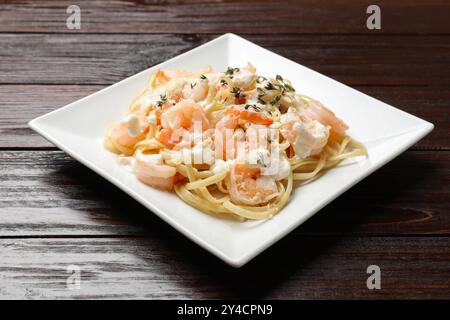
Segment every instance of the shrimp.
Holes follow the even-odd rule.
[[[336,117],[335,113],[327,108],[320,102],[314,99],[308,98],[308,107],[301,111],[301,115],[308,119],[312,120],[316,120],[326,126],[330,126],[330,140],[337,141],[342,140],[345,136],[346,130],[350,127],[340,119]]]
[[[294,149],[295,153],[302,158],[306,158],[313,155],[319,154],[328,141],[329,135],[329,128],[325,126],[316,120],[309,120],[296,111],[289,111],[281,116],[280,120],[281,124],[280,131],[282,135],[290,144]]]
[[[166,84],[172,80],[178,78],[183,78],[187,77],[192,76],[192,73],[190,72],[179,69],[167,69],[163,71],[161,70],[156,71],[151,77],[149,83],[151,88],[154,90],[159,88]]]
[[[176,150],[180,150],[184,148],[190,148],[192,145],[192,140],[191,133],[187,130],[183,128],[179,128],[174,130],[162,128],[157,134],[155,138],[161,143],[168,147],[170,149]]]
[[[266,203],[279,195],[278,188],[275,179],[269,176],[261,175],[261,172],[259,168],[243,164],[235,164],[232,168],[227,180],[226,180],[231,200],[236,203],[247,205],[258,205]]]
[[[235,139],[237,137],[229,135],[230,131],[232,133],[238,127],[240,120],[247,121],[251,123],[255,128],[259,125],[268,125],[272,124],[272,120],[263,116],[261,113],[257,112],[250,111],[244,108],[236,107],[231,107],[226,111],[221,119],[217,123],[215,127],[216,131],[216,139],[220,139],[220,134],[222,137],[222,146],[225,146],[225,159],[233,159],[236,155],[236,149],[238,148],[236,140],[243,140],[241,139]],[[230,138],[234,139],[232,140],[234,141],[230,142]],[[219,157],[222,155],[216,153]]]
[[[144,139],[148,128],[147,120],[144,112],[141,112],[137,114],[132,114],[128,116],[125,120],[117,124],[111,128],[108,134],[110,139],[112,140],[114,144],[119,146],[119,150],[121,146],[122,147],[128,149],[132,149],[136,143]]]
[[[160,121],[162,128],[156,137],[157,140],[170,148],[172,148],[181,143],[181,147],[189,147],[191,143],[190,132],[196,133],[196,130],[203,132],[207,131],[210,127],[209,121],[203,108],[191,100],[182,100],[174,106],[162,111]]]
[[[154,73],[151,77],[149,82],[150,86],[153,90],[158,88],[160,87],[171,80],[171,78],[170,77],[166,75],[164,71],[158,70],[158,71]]]
[[[172,107],[164,111],[161,116],[161,124],[163,128],[168,129],[175,130],[181,128],[192,130],[194,129],[194,126],[201,126],[201,132],[205,131],[210,128],[210,124],[206,114],[202,107],[191,100],[182,100]]]
[[[156,136],[156,139],[163,144],[170,148],[172,148],[177,145],[180,141],[173,133],[174,132],[170,129],[166,129],[164,128],[160,130]]]
[[[228,159],[234,158],[236,152],[235,151],[237,146],[232,135],[234,129],[238,127],[239,123],[239,111],[234,108],[230,108],[225,112],[223,116],[216,124],[215,129],[215,133],[214,137],[216,142],[216,156],[220,159]],[[232,143],[229,139],[233,139]]]
[[[272,124],[273,120],[267,117],[263,114],[262,113],[252,109],[254,109],[255,108],[247,107],[235,106],[225,111],[225,115],[233,114],[235,116],[239,119],[255,124],[265,125],[267,126]]]
[[[226,129],[234,129],[238,126],[239,122],[239,115],[240,115],[239,111],[235,108],[230,108],[228,109],[227,109],[223,115],[223,116],[216,124],[215,128],[222,131]]]
[[[256,112],[248,109],[244,109],[240,111],[240,118],[243,120],[250,122],[254,124],[266,125],[267,126],[272,124],[273,120],[264,116],[259,112]]]
[[[247,90],[254,89],[255,87],[257,76],[255,67],[249,63],[248,62],[247,66],[241,69],[233,75],[233,79],[232,80],[234,85],[243,89],[243,90]]]
[[[196,82],[190,83],[185,84],[183,88],[182,93],[183,98],[187,99],[191,99],[197,102],[205,99],[208,93],[209,87],[208,81],[206,80],[197,80]]]
[[[173,186],[176,181],[176,168],[174,167],[163,164],[162,157],[160,154],[155,154],[145,155],[141,153],[137,154],[135,167],[136,173],[137,178],[142,182],[153,187],[166,190],[171,190]]]

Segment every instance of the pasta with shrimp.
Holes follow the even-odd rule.
[[[297,92],[290,81],[280,75],[270,78],[259,75],[250,63],[242,68],[230,67],[223,71],[215,71],[211,66],[196,72],[177,69],[158,70],[150,77],[148,85],[129,105],[128,112],[121,121],[111,124],[106,130],[104,145],[106,149],[118,155],[119,159],[128,159],[133,163],[135,176],[143,183],[149,186],[175,193],[186,203],[206,213],[221,217],[242,220],[268,219],[276,214],[288,203],[294,188],[317,178],[346,159],[368,155],[365,147],[347,135],[348,126],[319,101]]]

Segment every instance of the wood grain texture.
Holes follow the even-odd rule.
[[[176,232],[131,198],[105,180],[60,151],[2,151],[0,155],[0,176],[2,176],[2,187],[0,191],[0,237],[45,236],[84,236],[122,236],[152,234],[172,234]],[[333,234],[367,236],[418,235],[450,235],[450,188],[448,182],[450,178],[450,170],[447,164],[450,160],[450,152],[415,152],[409,151],[350,190],[295,231],[296,233],[321,236]],[[302,192],[300,187],[294,192]]]
[[[249,0],[245,1],[225,0],[208,1],[204,0],[169,0],[97,1],[79,0],[75,3],[81,7],[81,30],[69,30],[66,26],[67,13],[66,9],[74,1],[2,1],[0,8],[0,32],[4,32],[99,33],[218,33],[233,32],[259,34],[292,33],[353,33],[374,34],[366,26],[366,8],[374,2],[367,0],[352,1],[340,0],[331,1],[321,0],[286,0],[282,2],[275,0]],[[413,33],[418,34],[441,33],[449,33],[448,15],[450,11],[450,3],[444,0],[417,0],[413,2],[406,0],[379,0],[375,3],[381,7],[382,30],[374,31],[380,33]]]
[[[102,89],[105,86],[93,85],[0,85],[0,148],[50,148],[52,144],[30,129],[27,124],[30,120]],[[427,149],[450,149],[450,143],[448,136],[450,129],[450,118],[448,114],[450,95],[450,91],[444,88],[438,89],[431,87],[408,87],[400,86],[388,87],[355,86],[354,88],[412,114],[425,119],[435,124],[435,130],[425,138],[417,143],[414,148]],[[136,88],[136,93],[141,89]]]
[[[58,86],[52,85],[0,85],[0,148],[47,148],[55,146],[49,142],[28,127],[28,122],[37,117],[82,98],[105,87],[103,86],[89,86],[67,85]]]
[[[61,298],[139,298],[152,299],[159,298],[238,299],[251,298],[274,299],[310,299],[339,298],[387,299],[450,298],[450,237],[381,237],[377,238],[333,237],[319,238],[292,234],[241,269],[233,269],[179,235],[170,235],[154,237],[115,239],[0,239],[0,298],[19,298],[38,299]],[[366,286],[367,267],[374,264],[381,268],[381,290],[368,290]],[[67,268],[75,264],[81,268],[81,280],[80,289],[70,290],[66,288]]]
[[[111,84],[193,48],[214,38],[219,35],[174,35],[160,34],[144,35],[52,34],[0,34],[0,84]],[[450,85],[450,75],[447,68],[450,63],[450,36],[427,36],[380,35],[370,37],[358,35],[247,35],[247,39],[266,48],[348,85],[435,85],[446,86]]]

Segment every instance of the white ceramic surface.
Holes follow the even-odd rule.
[[[33,120],[29,123],[30,127],[70,155],[120,188],[189,238],[234,267],[240,267],[298,226],[339,195],[410,147],[433,129],[432,124],[395,108],[303,66],[271,52],[233,34],[226,34],[210,42],[137,74],[89,96]],[[101,143],[105,128],[111,121],[116,121],[124,115],[132,98],[142,91],[154,70],[170,67],[177,67],[194,70],[210,65],[219,70],[225,70],[227,66],[243,66],[250,61],[257,69],[259,74],[270,77],[279,74],[291,80],[293,85],[298,91],[321,101],[331,109],[350,126],[349,134],[366,145],[370,157],[345,164],[328,172],[317,180],[294,191],[291,201],[279,214],[267,221],[232,222],[211,217],[187,205],[173,194],[157,190],[140,183],[135,176],[115,161],[115,156],[105,150]]]

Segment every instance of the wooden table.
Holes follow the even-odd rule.
[[[0,298],[273,298],[277,299],[344,298],[382,299],[389,298],[450,298],[450,167],[449,114],[450,92],[450,2],[434,0],[398,1],[379,0],[383,30],[367,30],[366,25],[366,8],[372,1],[314,0],[292,1],[154,1],[75,1],[81,8],[81,30],[66,29],[66,8],[72,1],[0,1]],[[225,32],[234,32],[260,45],[336,79],[361,91],[436,124],[435,130],[412,148],[356,186],[275,245],[241,269],[233,269],[182,236],[128,196],[27,128],[29,120],[96,91],[144,69],[199,45]],[[381,290],[367,290],[367,267],[373,264],[381,267]],[[70,290],[66,284],[69,265],[78,265],[81,271],[81,289]]]

